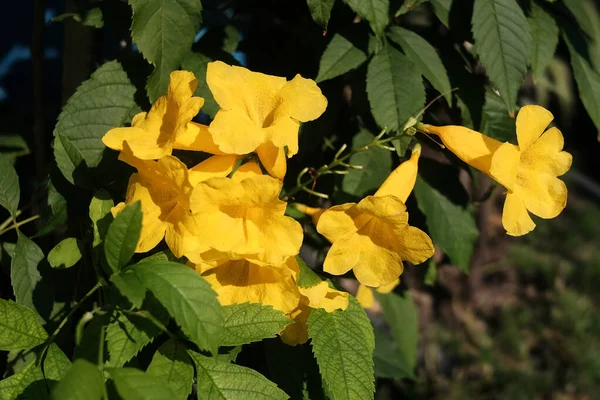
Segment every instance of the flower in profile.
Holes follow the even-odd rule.
[[[197,115],[204,102],[202,98],[192,96],[197,86],[197,81],[192,72],[186,71],[175,71],[170,74],[170,81],[167,94],[156,101],[148,113],[143,112],[138,114],[133,118],[131,127],[125,127],[110,129],[102,139],[103,143],[108,147],[117,150],[123,150],[123,143],[127,143],[135,157],[144,160],[153,160],[171,154],[173,149],[194,150],[208,152],[212,154],[223,154],[213,142],[207,127],[190,121]]]
[[[256,151],[262,163],[270,174],[280,179],[284,177],[286,170],[286,147],[288,158],[298,153],[298,132],[300,123],[316,119],[323,113],[327,105],[327,101],[314,81],[303,78],[298,74],[290,82],[284,78],[253,72],[241,67],[231,66],[218,61],[207,64],[207,83],[221,109],[217,113],[209,128],[215,143],[222,152],[228,154],[246,154]]]
[[[418,126],[421,131],[438,135],[446,147],[467,163],[487,174],[508,190],[503,210],[502,223],[508,234],[514,236],[521,236],[535,229],[535,225],[528,212],[547,220],[558,216],[566,206],[567,198],[567,188],[563,181],[557,178],[569,170],[572,163],[572,155],[562,150],[564,145],[562,133],[554,127],[544,131],[553,119],[553,115],[542,107],[533,105],[522,107],[517,116],[516,123],[517,139],[518,145],[503,143],[479,133],[460,126],[445,126],[439,127],[428,125]]]
[[[284,215],[286,204],[278,198],[282,185],[280,181],[267,175],[252,174],[240,181],[228,178],[212,178],[198,184],[191,195],[190,206],[193,213],[193,230],[203,250],[207,248],[212,249],[214,253],[221,253],[230,259],[246,259],[258,264],[279,266],[298,253],[302,242],[303,232],[300,224],[291,218]],[[185,255],[194,262],[198,262],[199,252],[191,252]]]

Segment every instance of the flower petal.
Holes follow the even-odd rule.
[[[261,127],[251,120],[245,111],[237,108],[229,110],[222,109],[218,111],[210,125],[209,130],[215,143],[221,152],[228,154],[247,154],[255,150],[265,139],[265,133]]]
[[[507,189],[512,190],[517,176],[517,172],[520,164],[521,154],[518,147],[509,143],[503,143],[493,156],[490,171],[490,176]]]
[[[238,155],[213,155],[195,166],[188,171],[190,184],[194,186],[201,182],[214,177],[225,177],[232,171],[236,164],[238,159]]]
[[[193,122],[191,122],[186,125],[185,129],[182,129],[177,136],[173,145],[173,149],[196,151],[200,151],[217,155],[225,155],[214,142],[208,126]]]
[[[356,298],[363,308],[371,308],[374,306],[375,302],[374,296],[371,288],[360,283],[356,294]]]
[[[240,166],[234,173],[231,177],[231,179],[237,181],[241,181],[247,178],[257,175],[264,175],[260,167],[256,161],[250,159],[250,161]]]
[[[426,233],[415,227],[408,226],[402,230],[402,234],[397,236],[393,242],[396,250],[400,255],[403,260],[406,260],[416,265],[421,263],[432,257],[434,253],[434,247],[430,237]]]
[[[502,218],[502,224],[508,235],[515,236],[522,236],[532,231],[536,225],[530,217],[523,201],[518,195],[512,192],[507,193],[507,194],[503,209]]]
[[[405,203],[414,187],[416,181],[418,169],[418,160],[421,153],[421,148],[420,144],[416,144],[412,151],[410,159],[400,164],[387,178],[375,194],[375,196],[380,196],[393,195],[400,199],[404,203]]]
[[[524,152],[521,157],[521,166],[526,169],[539,172],[546,173],[556,176],[560,176],[566,173],[570,169],[572,162],[572,157],[570,153],[562,151],[564,144],[564,139],[562,133],[557,128],[553,127],[547,131]]]
[[[385,294],[389,293],[395,289],[399,284],[400,283],[400,279],[399,278],[389,284],[381,286],[375,289],[379,293]]]
[[[517,138],[520,150],[523,151],[529,148],[540,136],[554,118],[551,112],[540,106],[534,105],[527,105],[520,109],[516,119],[516,124]]]
[[[287,146],[288,150],[288,158],[298,153],[298,138],[300,125],[299,122],[289,117],[283,117],[273,121],[270,125],[269,125],[262,129],[265,134],[265,140],[268,142],[272,142],[272,145],[282,149]]]
[[[327,282],[323,281],[318,284],[310,287],[298,287],[300,293],[309,299],[309,307],[314,308],[321,308],[328,312],[332,312],[339,309],[344,311],[348,306],[348,293],[340,291],[330,288]]]
[[[563,181],[549,174],[532,172],[521,169],[517,179],[518,185],[515,189],[515,193],[519,195],[523,201],[527,209],[533,214],[545,219],[549,219],[558,216],[566,206],[567,200],[567,187]]]
[[[298,73],[293,79],[285,84],[280,90],[279,95],[280,102],[275,112],[275,119],[283,117],[291,117],[299,121],[304,122],[311,121],[318,118],[325,110],[327,106],[327,100],[314,80],[302,78]]]
[[[284,149],[276,147],[270,142],[268,141],[258,147],[256,151],[263,165],[269,174],[276,178],[282,180],[285,176],[287,168],[287,162]]]
[[[331,242],[335,242],[348,236],[356,232],[357,228],[352,217],[356,214],[356,210],[351,210],[357,205],[354,203],[346,203],[346,204],[335,206],[323,212],[318,221],[317,226],[317,231],[324,236]]]

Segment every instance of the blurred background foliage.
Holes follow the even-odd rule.
[[[598,131],[600,124],[600,12],[593,0],[519,1],[523,13],[508,11],[507,21],[526,15],[530,42],[519,36],[508,43],[476,46],[484,33],[476,28],[490,22],[474,18],[474,0],[390,0],[389,10],[377,13],[388,1],[366,0],[203,0],[202,21],[189,50],[175,39],[166,46],[179,54],[173,66],[154,61],[157,75],[147,80],[154,70],[143,58],[153,58],[152,52],[142,48],[143,56],[130,36],[131,6],[119,0],[38,0],[6,4],[0,19],[0,152],[11,157],[20,176],[24,217],[40,214],[42,218],[22,228],[47,252],[67,232],[77,237],[85,228],[91,191],[83,185],[71,185],[60,173],[53,158],[52,133],[62,107],[82,82],[107,61],[118,59],[136,91],[134,110],[146,109],[165,87],[161,76],[181,66],[194,72],[200,80],[197,94],[207,99],[199,121],[207,123],[218,109],[203,80],[207,62],[218,59],[257,71],[292,78],[296,73],[318,81],[330,104],[321,119],[302,126],[299,154],[290,160],[285,187],[292,187],[300,170],[328,163],[343,143],[356,148],[370,142],[382,127],[400,131],[404,122],[433,100],[423,117],[426,123],[466,125],[501,140],[514,141],[515,105],[539,104],[551,110],[565,137],[566,149],[574,155],[574,168],[564,177],[570,190],[567,210],[555,220],[539,222],[535,232],[516,240],[505,235],[500,222],[502,191],[477,171],[470,170],[426,137],[415,137],[426,147],[420,167],[420,180],[408,203],[412,224],[428,229],[439,248],[431,262],[404,270],[401,286],[392,297],[376,296],[381,304],[369,311],[376,329],[377,398],[593,399],[600,390],[600,298],[596,289],[600,276],[600,233]],[[345,176],[330,175],[318,178],[313,189],[331,195],[326,201],[302,192],[294,199],[311,205],[326,206],[356,200],[374,191],[405,154],[409,141],[395,143],[396,153],[377,148],[354,156],[350,162],[366,166]],[[126,169],[107,153],[87,183],[108,189],[115,200],[123,197]],[[504,72],[513,79],[499,84],[496,58],[499,45],[528,47],[530,70]],[[92,277],[83,272],[55,284],[55,303],[45,312],[49,326],[63,314],[73,289]],[[313,268],[323,260],[327,243],[304,218],[307,235],[301,254]],[[11,297],[9,256],[17,235],[10,231],[2,236],[0,296]],[[0,369],[7,376],[25,361],[13,355],[0,361]],[[341,282],[352,291],[352,279]],[[48,268],[41,274],[57,274]],[[507,31],[519,35],[518,27]]]

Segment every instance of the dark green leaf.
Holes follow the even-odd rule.
[[[338,399],[374,399],[374,371],[373,367],[374,337],[372,326],[365,312],[354,297],[350,297],[349,307],[344,311],[339,310],[329,313],[322,309],[312,309],[308,319],[308,332],[322,377],[329,391]]]
[[[301,287],[309,287],[314,286],[322,282],[322,280],[311,268],[307,266],[303,259],[299,256],[295,256],[296,260],[298,264],[300,270],[297,285]]]
[[[389,21],[389,0],[344,0],[359,16],[367,20],[370,24],[372,29],[377,36],[381,36]]]
[[[52,343],[47,351],[43,366],[43,372],[46,379],[56,381],[60,381],[67,373],[72,365],[70,360],[58,346],[54,343]]]
[[[52,399],[57,400],[99,400],[103,397],[104,389],[104,380],[98,366],[97,366],[83,359],[79,359],[74,361],[71,368],[63,378],[56,386],[52,392]]]
[[[0,400],[29,399],[42,400],[49,399],[49,397],[44,380],[44,377],[40,368],[35,362],[31,362],[21,371],[1,381],[0,382]]]
[[[500,141],[505,142],[513,140],[516,138],[515,118],[511,118],[501,98],[494,91],[489,88],[486,88],[485,101],[485,105],[483,106],[481,128],[481,132]]]
[[[201,111],[213,118],[219,109],[219,107],[214,98],[206,82],[207,63],[214,61],[214,60],[204,54],[198,53],[193,53],[189,52],[182,60],[182,68],[193,72],[198,81],[198,85],[194,95],[204,98],[205,101]]]
[[[388,132],[401,130],[409,118],[417,113],[425,102],[425,92],[421,76],[414,65],[402,53],[388,44],[377,54],[370,61],[367,74],[367,91],[372,113],[379,126],[387,128]]]
[[[432,85],[437,91],[444,94],[448,104],[452,105],[452,100],[450,91],[451,87],[446,70],[441,60],[434,47],[430,45],[427,41],[417,34],[411,31],[395,26],[390,29],[388,34],[389,38],[398,44],[412,63],[416,66],[419,71]]]
[[[361,198],[380,187],[392,170],[392,158],[391,153],[387,150],[375,147],[373,147],[365,151],[360,152],[351,156],[349,163],[352,165],[362,166],[362,169],[350,169],[343,179],[342,184],[343,191],[347,193]],[[352,146],[354,150],[365,146],[374,140],[375,136],[367,131],[362,131],[353,137]]]
[[[202,7],[201,2],[197,0],[129,0],[133,13],[131,32],[132,39],[147,60],[156,67],[148,82],[147,88],[149,98],[152,103],[160,96],[166,94],[170,72],[178,68],[184,56],[190,49],[200,24]]]
[[[76,238],[66,238],[57,244],[49,253],[47,257],[49,264],[54,268],[69,268],[73,266],[81,259],[82,255]]]
[[[129,299],[132,303],[134,305],[139,308],[141,307],[145,297],[146,288],[142,284],[134,271],[127,269],[118,274],[113,274],[110,278],[111,282],[116,286],[120,293]]]
[[[415,377],[413,370],[406,361],[406,356],[401,352],[397,343],[393,340],[387,337],[385,333],[378,329],[375,329],[375,342],[374,361],[375,375],[380,378],[401,379],[414,379]]]
[[[21,136],[17,134],[7,134],[3,133],[0,137],[0,152],[5,159],[13,165],[18,157],[30,154],[30,150],[25,139]]]
[[[126,265],[133,255],[139,239],[142,225],[142,219],[141,204],[139,200],[134,203],[127,205],[116,217],[109,227],[106,237],[106,241],[104,247],[106,259],[113,272],[118,272]]]
[[[189,351],[189,353],[196,366],[198,400],[209,400],[248,399],[263,400],[286,399],[289,397],[273,383],[257,372],[251,369],[215,359],[203,356],[197,353]]]
[[[405,0],[404,2],[396,14],[396,16],[398,16],[407,13],[413,9],[415,7],[428,0]]]
[[[0,155],[0,171],[3,171],[0,175],[0,206],[9,211],[13,218],[16,218],[16,214],[19,205],[20,191],[18,176],[9,159],[5,155]]]
[[[234,346],[246,344],[267,338],[274,337],[282,331],[284,327],[292,322],[292,321],[285,317],[281,311],[273,309],[271,306],[263,305],[259,303],[242,303],[222,307],[224,322],[224,330],[221,336],[221,346]]]
[[[152,375],[140,370],[132,368],[112,368],[108,370],[115,384],[116,390],[123,400],[164,400],[173,399],[176,395],[170,387],[161,380],[157,379]]]
[[[533,75],[535,79],[540,78],[552,60],[558,43],[559,35],[559,28],[554,18],[535,2],[531,2],[531,14],[528,20],[532,46],[531,51],[531,63]]]
[[[449,27],[449,23],[450,11],[452,4],[452,0],[431,0],[431,4],[433,5],[434,13],[443,24],[447,27]]]
[[[94,195],[91,201],[89,209],[89,215],[93,228],[93,247],[96,247],[103,242],[108,231],[112,219],[111,209],[114,205],[114,203],[108,192],[102,189]]]
[[[106,339],[109,356],[108,365],[115,367],[123,366],[128,361],[132,359],[139,351],[153,340],[155,336],[161,333],[161,329],[148,319],[133,313],[125,313],[117,311],[106,328]]]
[[[341,75],[362,65],[367,59],[367,55],[360,49],[354,46],[355,45],[340,34],[334,34],[320,59],[319,70],[316,81],[321,82]]]
[[[15,298],[17,303],[36,309],[34,302],[34,291],[42,278],[38,268],[40,261],[44,259],[44,255],[39,246],[18,230],[18,239],[12,259],[11,264],[11,281]]]
[[[427,265],[427,271],[424,277],[424,284],[428,286],[434,286],[437,278],[437,267],[435,262],[432,257],[428,262]]]
[[[197,272],[185,265],[173,262],[157,261],[147,261],[132,266],[131,270],[135,272],[142,284],[155,295],[158,300],[169,312],[187,335],[202,349],[211,351],[215,353],[220,341],[223,327],[223,318],[216,294],[208,283]]]
[[[180,400],[185,400],[191,392],[194,374],[194,368],[184,346],[181,344],[171,339],[160,346],[154,355],[146,373],[157,378],[167,384],[176,394],[175,399]]]
[[[17,350],[30,349],[44,342],[47,337],[47,333],[41,325],[39,317],[33,310],[29,308],[8,300],[0,299],[0,350],[8,351],[9,350]]]
[[[80,150],[73,144],[69,138],[57,132],[55,133],[54,148],[54,155],[58,167],[67,180],[72,183],[84,187],[88,187],[88,166]]]
[[[335,0],[307,0],[307,2],[313,21],[319,25],[323,28],[327,27]]]
[[[527,22],[522,10],[515,0],[475,0],[472,21],[474,38],[477,52],[491,80],[498,90],[509,112],[514,114],[518,91],[525,75],[530,58],[531,39]]]
[[[67,203],[64,197],[59,193],[51,182],[48,184],[48,196],[47,203],[51,210],[52,214],[45,223],[46,224],[33,238],[45,235],[51,232],[56,228],[66,222],[68,214],[67,213]]]

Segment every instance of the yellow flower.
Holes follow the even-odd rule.
[[[421,152],[421,145],[417,143],[413,149],[410,159],[400,164],[386,179],[374,195],[377,196],[393,195],[395,196],[405,203],[415,185],[418,171],[418,162]]]
[[[562,133],[555,127],[543,132],[553,119],[553,115],[541,106],[525,106],[520,110],[516,120],[517,139],[518,145],[500,142],[479,133],[460,126],[437,127],[423,124],[424,131],[438,135],[449,149],[464,161],[487,174],[508,190],[504,206],[502,218],[503,225],[509,235],[520,236],[533,230],[535,225],[528,212],[545,219],[555,218],[565,208],[567,200],[567,188],[563,181],[557,178],[567,172],[571,168],[572,156],[568,152],[562,151],[564,144]]]
[[[194,215],[194,227],[192,228],[202,245],[202,249],[209,248],[219,253],[223,253],[230,259],[247,259],[259,264],[278,266],[282,264],[289,258],[297,255],[302,242],[303,232],[299,223],[284,215],[286,204],[278,198],[281,188],[281,182],[269,176],[253,174],[240,181],[227,178],[211,178],[196,186],[191,197],[190,205]],[[190,260],[196,261],[199,254],[186,254]]]
[[[281,180],[286,173],[285,146],[287,148],[289,158],[298,152],[298,137],[299,123],[314,120],[323,113],[327,105],[327,101],[314,81],[302,78],[299,74],[289,82],[284,78],[253,72],[241,67],[231,66],[219,61],[208,63],[207,74],[207,83],[221,109],[216,115],[209,128],[215,142],[221,151],[228,154],[246,154],[256,151],[268,172]]]
[[[295,208],[299,211],[311,217],[312,220],[314,225],[316,226],[320,217],[326,210],[325,208],[311,207],[305,205],[300,203],[292,203],[291,206]]]
[[[185,71],[175,71],[170,74],[170,81],[167,95],[160,97],[154,104],[148,113],[143,112],[138,114],[133,118],[131,127],[112,129],[101,139],[106,146],[115,150],[122,150],[124,141],[128,144],[136,158],[147,160],[158,159],[171,153],[173,149],[204,151],[213,154],[223,154],[213,142],[207,126],[191,122],[192,118],[197,115],[204,102],[202,98],[192,96],[197,86],[197,80],[191,72]]]
[[[373,289],[360,283],[356,294],[356,298],[363,308],[370,308],[374,306],[375,302],[373,293]],[[387,285],[376,288],[374,289],[379,293],[385,294],[390,292],[400,283],[400,279],[398,279]]]

